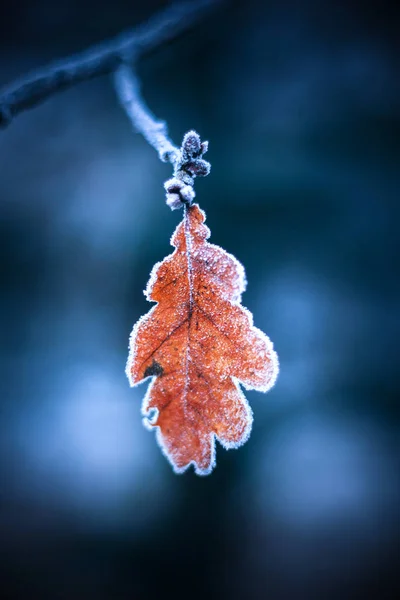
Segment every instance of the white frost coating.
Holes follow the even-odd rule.
[[[246,427],[242,434],[241,438],[236,442],[232,442],[226,441],[216,436],[217,439],[224,449],[228,450],[231,449],[236,449],[243,445],[249,439],[252,427],[253,421],[253,413],[251,408],[239,385],[239,381],[236,377],[231,377],[235,385],[240,400],[246,411]]]
[[[157,274],[158,270],[161,266],[169,257],[166,257],[165,261],[160,261],[156,263],[155,264],[152,269],[150,275],[146,288],[143,292],[146,298],[149,302],[153,302],[150,298],[150,296],[153,290],[155,284],[157,280]],[[175,252],[172,254],[175,254],[176,250]],[[172,257],[172,255],[169,256]]]
[[[268,354],[270,358],[269,363],[268,375],[269,379],[265,385],[248,385],[244,382],[240,380],[240,383],[248,390],[253,390],[263,392],[269,391],[275,385],[279,372],[279,360],[277,354],[274,349],[273,343],[267,335],[253,324],[253,315],[248,309],[242,306],[249,319],[250,325],[253,330],[257,335],[266,345]]]
[[[269,365],[265,384],[248,384],[235,377],[231,376],[240,401],[246,412],[246,426],[238,442],[230,442],[218,437],[215,433],[210,433],[209,440],[211,447],[210,465],[205,469],[199,468],[196,462],[192,461],[183,467],[178,467],[175,462],[173,454],[169,452],[163,440],[160,427],[155,424],[158,418],[159,410],[153,407],[149,408],[152,389],[157,376],[149,376],[151,381],[142,403],[141,411],[145,428],[149,430],[156,429],[156,440],[164,455],[170,463],[175,473],[182,475],[192,464],[196,474],[203,476],[210,474],[216,465],[215,439],[227,450],[238,448],[248,440],[251,432],[253,421],[253,414],[250,406],[241,388],[240,383],[245,389],[266,392],[274,386],[279,372],[279,361],[272,342],[268,336],[254,325],[253,316],[249,310],[241,305],[241,297],[247,286],[247,282],[243,265],[232,255],[217,245],[206,242],[209,246],[217,251],[219,256],[222,251],[223,265],[216,277],[223,277],[226,270],[231,270],[228,260],[231,260],[235,268],[235,279],[234,283],[235,293],[234,298],[227,298],[221,294],[224,300],[233,306],[239,306],[245,312],[251,329],[265,346],[269,360]],[[133,382],[130,369],[136,354],[136,338],[140,327],[150,320],[157,304],[145,315],[140,318],[135,325],[130,336],[129,345],[129,354],[126,366],[126,373],[131,387],[141,384],[146,378],[137,383]],[[184,225],[184,231],[186,243],[189,285],[189,304],[192,310],[193,304],[193,278],[191,237],[188,228],[187,210],[185,206]],[[174,252],[154,265],[151,271],[149,280],[144,293],[148,301],[152,301],[150,297],[157,279],[157,273],[160,266],[172,261],[178,252],[176,247]],[[186,379],[184,393],[184,410],[185,412],[189,375],[189,363],[190,359],[188,338],[187,350],[185,362]],[[204,224],[202,225],[206,230],[206,240],[210,237],[210,229]],[[181,224],[180,222],[171,237],[171,245],[174,237]],[[197,258],[201,258],[201,253],[197,252]],[[205,219],[205,212],[201,211]]]
[[[130,335],[129,342],[129,352],[125,370],[127,376],[129,381],[130,387],[135,387],[144,381],[144,379],[136,383],[133,381],[130,368],[134,361],[136,356],[136,339],[139,328],[142,324],[147,322],[157,306],[153,306],[147,314],[139,318],[139,319],[135,324]]]

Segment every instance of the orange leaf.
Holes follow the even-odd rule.
[[[243,267],[235,258],[219,247],[207,242],[210,232],[204,224],[205,216],[198,206],[185,207],[185,216],[170,240],[176,251],[154,266],[145,293],[148,300],[158,302],[134,327],[130,340],[130,351],[126,371],[132,386],[151,376],[152,380],[143,403],[144,422],[150,428],[157,427],[157,440],[176,472],[183,472],[190,464],[194,465],[196,474],[209,474],[215,465],[215,436],[225,448],[236,448],[248,439],[252,423],[252,412],[239,386],[239,380],[246,388],[266,391],[274,384],[278,371],[278,359],[269,338],[254,326],[251,313],[240,305],[241,295],[245,288],[245,276]]]

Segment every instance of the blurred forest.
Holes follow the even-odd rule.
[[[249,284],[242,303],[253,312],[256,325],[270,336],[280,357],[281,371],[276,387],[266,395],[246,391],[255,419],[250,441],[236,452],[217,448],[217,468],[209,478],[174,474],[152,435],[142,427],[140,408],[147,384],[131,390],[124,372],[131,325],[151,307],[142,294],[153,264],[170,252],[169,239],[182,214],[165,206],[163,184],[172,170],[132,128],[116,97],[110,76],[84,83],[17,117],[0,135],[1,319],[0,507],[1,597],[6,599],[131,600],[170,598],[256,600],[331,600],[397,598],[400,542],[399,340],[399,168],[400,148],[399,17],[397,5],[388,2],[250,0],[223,3],[194,27],[139,62],[145,100],[157,116],[166,120],[176,145],[192,127],[210,142],[211,176],[196,182],[197,199],[206,213],[212,241],[235,255],[245,266]],[[168,3],[158,1],[90,0],[16,0],[4,4],[0,24],[0,86],[50,60],[77,52],[142,22]]]

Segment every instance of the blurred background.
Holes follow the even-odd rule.
[[[399,216],[400,98],[397,12],[389,2],[248,1],[223,3],[193,28],[141,60],[139,69],[146,101],[157,116],[166,120],[176,144],[191,127],[210,141],[211,176],[196,183],[197,199],[207,215],[213,241],[232,253],[244,264],[249,284],[242,303],[254,313],[255,324],[269,334],[280,356],[281,372],[275,388],[266,395],[246,391],[255,419],[250,441],[237,452],[217,448],[217,468],[209,478],[174,474],[152,435],[142,427],[140,407],[148,383],[131,390],[124,373],[129,335],[134,322],[151,307],[142,294],[153,264],[172,251],[168,240],[182,215],[165,207],[163,183],[172,171],[133,129],[117,101],[109,76],[84,83],[17,117],[8,129],[0,132],[1,326],[0,491],[1,598],[81,599],[232,598],[239,600],[307,600],[397,597],[400,537],[399,369],[398,354],[400,293],[397,273]],[[0,22],[0,85],[50,60],[79,51],[142,22],[168,3],[109,0],[29,1],[5,3]]]

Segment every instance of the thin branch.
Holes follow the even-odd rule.
[[[186,2],[172,5],[153,17],[146,23],[111,40],[95,46],[79,54],[52,63],[19,79],[0,90],[0,127],[5,127],[10,124],[14,117],[23,111],[39,104],[57,92],[64,90],[76,84],[99,76],[112,73],[122,62],[132,62],[150,51],[159,45],[171,39],[189,27],[208,9],[215,5],[219,0],[201,0],[194,2]]]
[[[145,104],[143,99],[140,94],[140,83],[132,68],[123,63],[115,72],[114,79],[117,94],[121,103],[132,123],[134,129],[143,135],[150,145],[152,145],[158,153],[160,159],[164,162],[170,162],[175,166],[180,156],[180,151],[172,142],[168,136],[168,130],[165,122],[157,120],[150,110]]]

